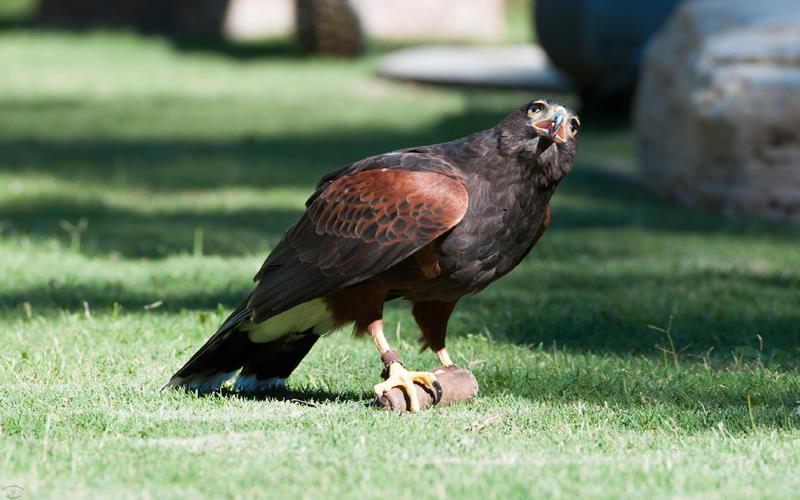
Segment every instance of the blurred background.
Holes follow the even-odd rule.
[[[683,314],[680,329],[698,345],[751,343],[757,329],[798,339],[798,256],[795,245],[800,214],[800,50],[795,40],[800,18],[795,1],[700,0],[685,2],[476,0],[456,3],[444,0],[173,0],[3,0],[0,8],[0,232],[8,273],[21,266],[36,271],[9,281],[0,301],[9,311],[31,302],[53,310],[86,302],[145,304],[158,300],[175,308],[234,304],[247,288],[245,277],[298,216],[317,178],[337,166],[393,149],[450,140],[492,126],[513,108],[538,95],[558,99],[578,110],[583,120],[577,167],[556,196],[552,228],[529,264],[484,304],[512,294],[527,309],[525,274],[560,269],[539,279],[544,293],[576,306],[562,313],[588,328],[537,329],[518,318],[498,320],[527,339],[652,349],[652,337],[616,334]],[[179,256],[220,258],[219,265],[243,266],[235,278],[207,277],[190,293],[173,283],[175,276],[146,266]],[[133,274],[142,273],[141,289],[99,270],[110,263],[130,263]],[[75,262],[54,273],[67,252],[97,266],[97,276]]]

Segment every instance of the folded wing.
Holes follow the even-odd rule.
[[[447,170],[384,168],[378,166],[374,168],[355,168],[351,171],[344,171],[336,178],[326,179],[309,202],[306,213],[287,233],[255,276],[258,283],[247,304],[256,323],[298,304],[327,294],[337,289],[369,279],[401,261],[451,229],[461,221],[467,211],[468,195],[464,183]]]

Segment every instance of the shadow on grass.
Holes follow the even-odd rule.
[[[650,429],[658,431],[680,429],[681,433],[711,430],[736,434],[749,433],[756,429],[800,429],[800,389],[785,380],[775,384],[774,368],[765,369],[758,361],[745,362],[733,369],[715,364],[706,369],[690,363],[682,363],[676,367],[668,363],[658,366],[639,363],[631,365],[623,359],[603,360],[599,366],[597,362],[587,361],[585,366],[579,366],[569,355],[559,354],[547,369],[521,369],[475,370],[475,375],[481,384],[481,396],[489,397],[511,394],[557,407],[567,403],[582,414],[587,424],[602,426],[609,417],[607,412],[596,421],[595,408],[610,408],[613,423],[634,430]]]
[[[477,334],[491,342],[598,353],[623,353],[661,357],[661,349],[670,349],[670,340],[683,361],[702,364],[707,354],[730,361],[740,354],[789,369],[797,368],[800,357],[800,309],[791,295],[800,288],[795,282],[778,277],[774,279],[755,278],[735,272],[696,273],[688,272],[677,275],[622,272],[616,275],[576,271],[553,270],[545,273],[526,267],[479,295],[462,299],[450,323],[448,338]],[[65,280],[0,292],[0,307],[8,318],[24,318],[20,304],[31,303],[35,314],[47,314],[64,310],[81,312],[84,300],[99,317],[110,312],[114,302],[121,304],[124,313],[136,312],[157,301],[163,304],[147,313],[157,315],[177,312],[214,310],[221,304],[227,308],[238,305],[253,286],[248,280],[207,290],[189,288],[185,286],[164,288],[165,281],[153,276],[151,287],[147,283],[128,286],[124,280],[95,283],[75,283]],[[409,306],[401,300],[388,304],[388,310],[408,312]],[[407,339],[417,338],[417,330],[413,323],[408,326]],[[664,329],[671,322],[670,338],[649,325]],[[217,325],[208,325],[209,333]]]
[[[214,310],[221,304],[229,308],[232,304],[239,305],[253,287],[251,282],[244,279],[240,287],[217,290],[212,294],[205,292],[182,293],[178,296],[164,292],[158,288],[159,283],[153,283],[152,289],[137,291],[129,290],[123,281],[109,282],[97,285],[52,282],[46,285],[36,286],[10,292],[0,292],[0,312],[19,310],[20,318],[24,317],[21,305],[27,303],[32,305],[34,315],[56,311],[82,311],[84,301],[88,304],[94,314],[101,315],[111,312],[114,302],[122,307],[123,313],[138,312],[156,302],[161,302],[157,309],[150,309],[149,313],[154,315],[173,313],[183,311],[204,311]],[[216,326],[208,324],[208,328],[212,334]],[[258,270],[254,268],[253,275]]]
[[[685,273],[679,276],[633,273],[628,272],[615,276],[557,271],[545,275],[520,272],[514,278],[529,284],[525,289],[509,283],[498,284],[494,290],[462,300],[452,322],[452,333],[486,331],[491,339],[526,345],[562,346],[597,352],[620,352],[653,353],[655,344],[668,347],[669,340],[655,328],[666,328],[672,319],[670,335],[677,350],[684,350],[689,354],[702,354],[712,347],[722,354],[742,345],[755,346],[762,344],[766,351],[781,349],[786,352],[774,351],[775,356],[797,357],[800,353],[800,308],[792,293],[800,290],[797,284],[788,281],[777,286],[737,273]]]
[[[113,207],[98,202],[77,200],[66,198],[40,198],[4,207],[0,219],[7,233],[58,239],[67,243],[70,236],[61,226],[64,221],[74,224],[84,218],[89,224],[81,235],[81,252],[88,255],[114,254],[126,257],[160,258],[193,251],[195,232],[202,229],[203,255],[245,255],[256,254],[266,256],[268,248],[273,248],[288,229],[301,215],[301,210],[285,209],[257,209],[253,208],[229,210],[177,209],[161,212],[150,213]]]
[[[181,138],[135,139],[96,137],[89,139],[44,139],[36,137],[0,138],[0,171],[35,173],[67,181],[98,183],[121,189],[140,188],[162,192],[243,187],[263,187],[290,186],[312,188],[321,176],[338,167],[372,155],[403,148],[451,140],[494,125],[503,117],[502,113],[477,110],[467,113],[448,116],[427,128],[410,131],[399,129],[370,127],[346,128],[341,127],[321,132],[291,133],[266,136],[252,135],[215,139],[185,139]],[[66,115],[86,104],[71,100],[59,100],[54,102],[0,102],[10,110],[20,113],[47,113],[51,111]],[[128,109],[104,110],[97,113],[125,115]]]
[[[233,42],[224,38],[206,37],[181,37],[177,36],[167,38],[177,50],[188,52],[209,53],[243,61],[268,58],[298,58],[304,56],[299,46],[290,38],[279,38],[248,42]]]
[[[92,140],[49,140],[25,138],[0,138],[0,172],[50,177],[78,185],[85,183],[96,191],[143,190],[167,195],[240,188],[253,189],[292,187],[310,191],[318,179],[329,170],[370,155],[405,147],[451,139],[494,124],[500,115],[486,110],[474,110],[469,114],[448,116],[428,128],[410,132],[393,129],[341,129],[329,132],[211,140],[174,139],[130,140],[99,137]],[[73,223],[83,217],[89,221],[85,250],[90,253],[115,253],[125,256],[156,257],[189,250],[194,230],[202,227],[209,239],[206,251],[211,254],[231,255],[262,250],[273,243],[301,214],[291,210],[173,210],[145,215],[142,211],[125,210],[67,194],[55,199],[44,197],[23,199],[15,205],[4,207],[0,220],[8,231],[37,237],[67,238],[59,224],[63,219]],[[549,233],[586,229],[640,228],[652,232],[708,232],[793,241],[799,236],[798,230],[758,221],[726,219],[706,212],[678,207],[653,198],[632,178],[580,160],[573,173],[565,179],[554,200],[553,223]],[[563,206],[559,200],[568,196],[577,201]],[[586,133],[590,141],[598,134],[589,128]]]
[[[366,406],[373,406],[374,397],[367,393],[358,393],[350,391],[335,393],[328,391],[316,389],[297,389],[285,388],[280,390],[247,393],[224,389],[210,393],[199,394],[199,397],[219,396],[231,398],[237,398],[256,401],[284,401],[304,406],[315,407],[322,403],[340,403],[345,402],[360,403]]]
[[[615,245],[615,237],[603,240],[614,248],[593,248],[593,241],[568,237],[578,230],[642,229],[644,233],[710,233],[776,241],[796,241],[799,231],[759,222],[727,219],[711,214],[679,207],[652,198],[633,178],[581,161],[556,194],[552,228],[520,269],[476,298],[470,298],[457,310],[455,332],[474,332],[483,328],[504,333],[506,341],[520,344],[561,343],[579,349],[652,353],[655,339],[647,324],[663,325],[675,315],[675,341],[699,353],[711,347],[724,352],[752,341],[756,333],[790,353],[799,343],[797,304],[791,304],[790,293],[800,287],[796,275],[683,271],[661,268],[649,274],[622,269],[612,276],[597,267],[577,266],[571,271],[536,267],[538,262],[573,263],[576,255],[595,263],[645,255],[668,255],[669,249],[643,248],[637,240]],[[502,114],[477,108],[465,114],[448,116],[428,128],[411,131],[392,129],[341,129],[328,132],[207,141],[184,139],[130,140],[107,138],[67,142],[36,139],[0,139],[0,173],[28,172],[69,182],[99,184],[110,191],[134,188],[166,193],[233,188],[311,187],[323,173],[342,164],[392,149],[442,141],[494,124]],[[224,255],[259,254],[272,246],[301,213],[291,209],[175,210],[153,213],[124,209],[65,195],[58,198],[29,198],[4,207],[1,217],[9,233],[67,240],[59,222],[84,217],[90,222],[83,241],[84,253],[116,253],[126,257],[158,257],[190,251],[195,228],[204,228],[206,254]],[[92,304],[120,303],[135,309],[162,298],[165,311],[236,305],[251,287],[247,281],[234,290],[201,292],[162,297],[144,296],[119,284],[81,285],[70,287],[44,286],[0,297],[6,308],[30,301],[56,308],[76,308],[83,299]],[[587,126],[584,136],[590,144],[602,141],[603,134]],[[694,300],[690,297],[715,297],[714,301]]]

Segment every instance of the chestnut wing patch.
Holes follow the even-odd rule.
[[[408,257],[458,224],[467,212],[468,196],[464,183],[449,176],[433,172],[383,168],[373,168],[344,175],[334,180],[309,204],[306,212],[272,252],[255,278],[259,281],[250,298],[249,305],[256,321],[275,315],[290,307],[373,277]]]
[[[405,242],[420,247],[439,236],[460,222],[466,210],[467,202],[466,189],[461,182],[437,173],[384,169],[364,171],[337,179],[309,207],[308,214],[318,234],[356,239],[366,243],[386,246]]]

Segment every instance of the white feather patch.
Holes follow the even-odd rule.
[[[314,299],[314,300],[302,303],[282,313],[272,317],[263,322],[255,324],[251,323],[243,324],[240,329],[248,332],[248,336],[251,341],[257,343],[263,343],[273,341],[282,337],[289,333],[304,332],[312,328],[316,335],[322,335],[333,329],[334,323],[332,313],[322,299]]]
[[[170,379],[164,387],[164,389],[171,388],[180,388],[197,391],[201,393],[219,390],[223,384],[233,377],[237,373],[238,369],[230,372],[219,372],[211,374],[194,374],[187,377],[174,377]]]
[[[285,387],[286,378],[272,377],[262,380],[257,378],[256,375],[252,374],[238,377],[233,386],[235,390],[243,392],[256,392],[271,391]]]

